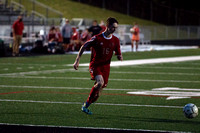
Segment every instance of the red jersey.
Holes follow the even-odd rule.
[[[23,22],[21,22],[18,20],[14,22],[13,26],[12,26],[14,30],[16,35],[22,35],[23,33],[24,26]]]
[[[48,36],[48,41],[49,41],[53,40],[51,41],[57,41],[57,38],[55,33],[49,33]]]
[[[99,34],[92,37],[88,42],[90,42],[89,47],[92,47],[93,51],[91,56],[91,60],[90,65],[91,66],[103,65],[110,64],[112,56],[113,56],[113,51],[115,51],[115,55],[121,55],[120,44],[119,39],[115,36],[113,35],[109,38],[105,37],[104,34],[104,33],[100,34]]]
[[[79,38],[79,33],[76,31],[75,31],[72,36],[71,39],[74,40],[78,40]]]

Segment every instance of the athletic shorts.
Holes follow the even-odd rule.
[[[110,71],[110,64],[106,64],[108,65],[96,66],[94,67],[90,65],[89,68],[90,73],[91,77],[91,80],[95,80],[95,76],[99,75],[103,75],[102,76],[104,80],[104,84],[102,88],[105,88],[107,86],[108,82],[109,75]]]
[[[63,43],[66,44],[70,44],[70,38],[63,38]]]

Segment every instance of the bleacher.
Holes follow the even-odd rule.
[[[17,18],[20,14],[21,16],[22,14],[23,18],[24,25],[43,25],[44,22],[43,22],[42,18],[37,16],[33,14],[27,14],[27,11],[25,9],[18,7],[18,9],[15,9],[13,4],[9,5],[3,4],[1,2],[0,7],[0,25],[9,25],[13,24],[13,23]]]

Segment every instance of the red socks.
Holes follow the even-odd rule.
[[[99,95],[98,96],[99,90],[94,87],[91,89],[91,90],[90,94],[87,100],[87,103],[90,104],[94,102],[98,99]]]

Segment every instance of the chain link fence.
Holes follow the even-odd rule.
[[[139,26],[140,30],[140,43],[144,44],[148,44],[149,43],[153,40],[185,40],[196,39],[200,39],[200,26]],[[118,30],[117,28],[116,34],[120,39],[122,43],[123,44],[127,44],[131,43],[131,37],[130,28],[132,28],[132,26],[130,25],[119,25]]]

